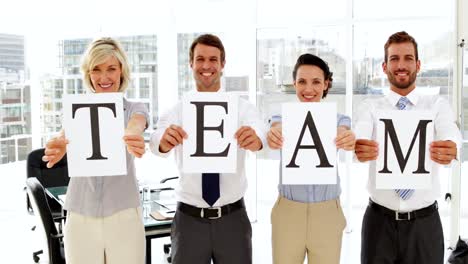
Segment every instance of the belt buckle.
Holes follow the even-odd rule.
[[[217,219],[221,217],[222,216],[222,212],[221,207],[214,207],[210,208],[201,208],[200,217],[202,218],[206,218],[204,217],[205,215],[204,210],[207,209],[213,210],[217,210],[217,216],[213,217],[206,217],[209,219]]]
[[[411,219],[410,214],[410,212],[407,212],[407,217],[408,215],[407,219],[405,218],[399,218],[399,211],[395,211],[395,220],[397,221],[401,221],[405,220],[409,221]]]

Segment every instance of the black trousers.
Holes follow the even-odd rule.
[[[442,264],[444,260],[444,241],[442,227],[440,217],[437,210],[427,216],[409,220],[398,221],[393,217],[380,211],[368,206],[363,219],[361,238],[361,264]]]
[[[245,207],[217,219],[204,219],[188,215],[178,209],[173,220],[171,233],[172,253],[172,263],[177,264],[210,264],[212,259],[214,264],[252,264],[252,229]]]

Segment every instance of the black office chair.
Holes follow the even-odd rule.
[[[69,181],[67,163],[67,156],[65,155],[54,167],[50,169],[46,167],[46,162],[42,161],[42,157],[44,156],[44,148],[38,149],[31,151],[27,158],[27,178],[34,177],[38,179],[42,186],[46,187],[68,186]],[[61,223],[62,210],[61,205],[57,201],[50,197],[46,196],[47,201],[51,210],[53,218],[58,222],[60,231],[62,230]],[[31,215],[33,212],[28,194],[26,192],[26,200],[27,210]],[[33,258],[36,263],[39,261],[39,256],[44,251],[40,250],[33,253]],[[34,230],[35,226],[31,229]]]
[[[63,235],[58,232],[54,222],[57,220],[52,217],[52,213],[47,201],[47,196],[44,191],[44,187],[40,183],[37,178],[30,177],[26,181],[26,188],[30,198],[30,203],[34,211],[39,223],[42,225],[46,239],[48,247],[49,257],[49,264],[65,264],[65,259],[63,243],[62,239]]]
[[[50,187],[67,186],[69,182],[67,162],[67,155],[64,156],[54,167],[50,169],[46,167],[46,162],[42,161],[42,157],[44,156],[44,148],[40,148],[33,151],[28,154],[27,161],[27,178],[36,177],[42,185],[46,188]],[[53,216],[61,217],[61,205],[51,197],[47,197],[47,200],[51,209]],[[27,209],[29,212],[33,212],[29,201],[28,195],[26,195]]]

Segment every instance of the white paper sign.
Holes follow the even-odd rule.
[[[127,175],[126,158],[126,148],[123,139],[124,133],[123,100],[122,93],[100,93],[95,94],[65,95],[63,100],[64,124],[64,128],[66,137],[70,142],[67,147],[69,177],[105,176]]]
[[[183,128],[188,135],[183,144],[183,173],[235,173],[237,168],[237,142],[234,136],[238,128],[238,97],[231,94],[218,92],[214,93],[208,92],[203,92],[199,93],[193,93],[184,97],[183,102]]]
[[[284,139],[282,151],[282,184],[336,184],[337,180],[336,157],[336,145],[334,141],[337,134],[337,112],[335,103],[284,103],[282,106],[282,131]]]
[[[394,110],[376,113],[377,131],[376,138],[379,145],[379,153],[376,163],[376,189],[428,189],[432,187],[432,178],[431,174],[433,163],[430,158],[429,145],[434,140],[434,114],[429,111],[411,111]]]

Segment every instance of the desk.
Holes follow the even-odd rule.
[[[156,238],[170,236],[171,229],[171,225],[172,221],[159,221],[154,219],[150,216],[146,217],[143,216],[143,221],[145,229],[146,241],[146,263],[151,264],[151,239]],[[45,188],[47,195],[48,195],[56,200],[63,206],[64,202],[58,197],[65,194],[66,194],[67,188],[65,185],[60,187],[55,187]],[[146,204],[151,206],[151,212],[160,210],[161,206],[156,202],[159,198],[159,192],[151,192],[151,201]]]

